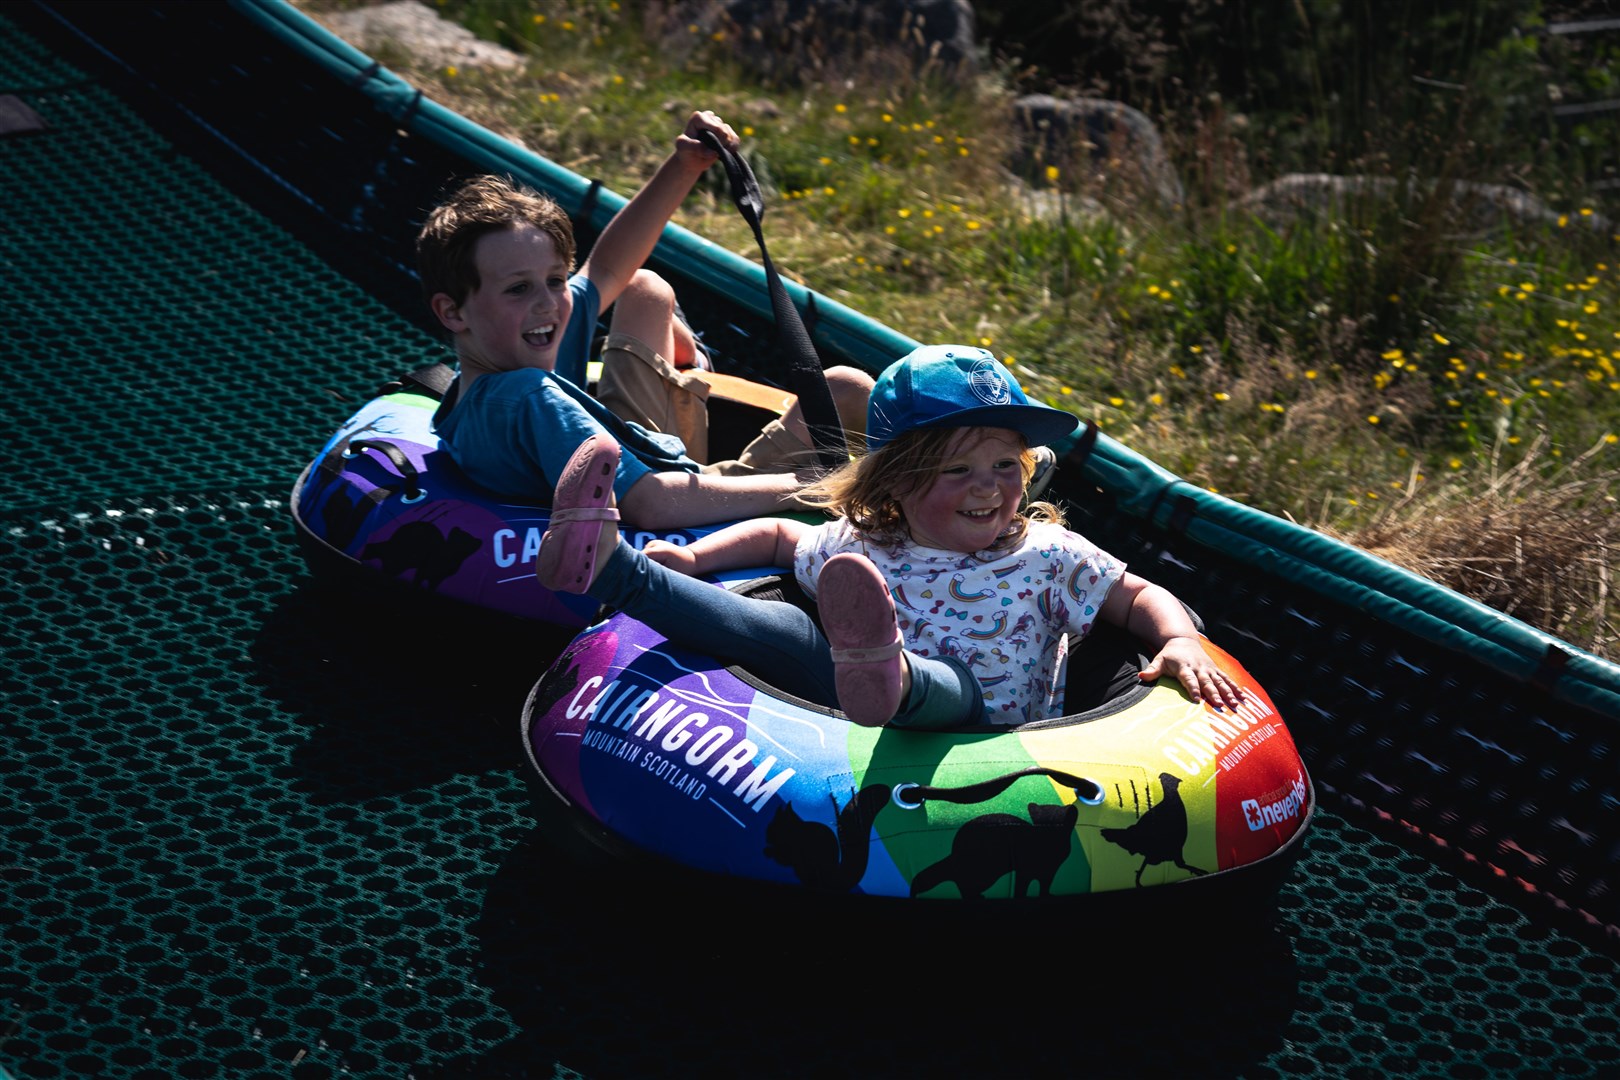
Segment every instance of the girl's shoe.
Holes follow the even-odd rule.
[[[535,570],[539,582],[551,590],[585,594],[596,576],[598,556],[605,550],[610,552],[617,539],[617,523],[620,516],[614,504],[613,484],[620,455],[619,443],[606,434],[596,434],[583,441],[564,468],[555,489],[550,524],[542,539]]]
[[[896,714],[905,695],[903,645],[889,588],[871,561],[857,553],[842,553],[826,561],[816,582],[819,615],[835,666],[835,686],[841,710],[854,722],[864,726],[882,726]]]

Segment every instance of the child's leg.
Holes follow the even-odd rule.
[[[810,615],[792,603],[747,597],[664,567],[622,541],[604,563],[590,596],[648,625],[678,646],[702,652],[751,669],[791,695],[828,706],[837,704],[833,667],[827,643]]]
[[[867,726],[890,724],[930,728],[950,727],[979,721],[982,717],[982,691],[967,669],[954,661],[921,657],[903,650],[891,594],[873,563],[859,554],[844,553],[827,560],[817,581],[818,608],[835,667],[834,680],[840,707],[854,722]]]
[[[871,706],[872,697],[884,700],[882,691],[850,682],[847,672],[858,665],[834,664],[836,653],[810,616],[794,604],[749,598],[674,571],[648,559],[645,554],[621,542],[605,561],[589,595],[650,626],[677,645],[716,656],[767,675],[774,686],[794,696],[824,705],[840,707],[852,721],[872,726],[888,722],[900,727],[943,728],[982,720],[982,692],[976,680],[958,662],[904,654],[906,669],[893,693],[897,704],[881,716]]]
[[[782,417],[767,424],[761,435],[745,447],[735,462],[719,463],[719,471],[734,473],[772,473],[795,472],[814,465],[816,458],[813,440],[796,398]],[[825,371],[829,390],[852,452],[861,450],[870,395],[874,380],[865,372],[852,367],[836,366]]]
[[[744,596],[666,568],[619,539],[612,486],[619,453],[618,443],[603,434],[584,441],[565,466],[555,492],[551,526],[544,535],[536,564],[537,579],[549,588],[584,593],[643,622],[678,646],[704,651],[771,675],[773,684],[795,696],[825,705],[838,705],[857,724],[947,727],[980,720],[982,704],[979,685],[960,663],[903,653],[889,591],[869,559],[853,554],[834,556],[823,569],[817,586],[825,636],[808,613],[793,604]]]
[[[708,461],[707,385],[698,374],[676,367],[680,356],[695,352],[691,332],[676,316],[673,289],[655,273],[641,269],[614,304],[610,332],[603,351],[603,371],[596,390],[597,399],[621,417],[651,430],[676,435],[686,445],[688,454],[701,463]]]
[[[606,435],[592,435],[571,456],[555,489],[551,526],[544,535],[536,563],[537,579],[549,588],[584,594],[642,621],[677,645],[708,652],[771,673],[776,685],[799,697],[829,705],[836,701],[832,664],[826,642],[811,617],[793,604],[749,598],[663,567],[619,539],[612,486],[620,446]]]

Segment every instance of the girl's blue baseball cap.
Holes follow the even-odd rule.
[[[921,428],[985,426],[1012,429],[1024,435],[1030,446],[1045,445],[1072,433],[1079,424],[1078,418],[1064,411],[1030,402],[1011,372],[986,349],[959,345],[922,346],[888,367],[877,379],[870,399],[866,437],[868,451],[875,451],[907,431]]]

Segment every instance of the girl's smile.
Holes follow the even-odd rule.
[[[1012,523],[1022,496],[1024,485],[1022,458],[1026,446],[1023,437],[1013,430],[998,428],[970,428],[948,449],[934,477],[898,498],[911,536],[920,546],[969,553],[990,549]]]

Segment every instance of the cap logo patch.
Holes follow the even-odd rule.
[[[981,360],[975,364],[968,378],[968,385],[975,396],[986,405],[998,406],[1010,404],[1012,400],[1010,385],[999,369],[999,365],[994,360]]]

